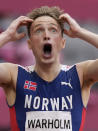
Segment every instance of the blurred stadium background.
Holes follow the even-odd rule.
[[[21,15],[24,15],[33,9],[44,5],[55,6],[59,6],[72,16],[82,27],[87,29],[98,34],[98,12],[97,14],[98,8],[98,0],[35,0],[37,1],[31,0],[0,0],[0,32],[4,31],[9,25],[12,21],[14,19]],[[66,36],[65,36],[67,40],[66,47],[62,52],[62,55],[61,60],[63,64],[72,65],[78,62],[90,59],[94,59],[98,58],[98,49],[79,39],[72,39]],[[11,42],[0,49],[0,62],[10,62],[17,63],[21,65],[27,65],[34,64],[34,58],[31,51],[28,50],[27,44],[26,40],[27,38],[24,39],[16,42]],[[90,99],[88,104],[87,111],[85,126],[84,131],[98,131],[98,83],[96,83],[93,87],[91,93]],[[10,131],[10,123],[8,107],[7,107],[5,95],[1,87],[0,90],[0,131]],[[25,28],[21,28],[19,31],[27,30]]]

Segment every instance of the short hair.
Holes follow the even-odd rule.
[[[63,23],[59,20],[59,16],[65,12],[58,7],[56,6],[53,7],[43,6],[39,8],[37,8],[33,10],[29,13],[27,15],[29,18],[34,20],[39,17],[44,16],[49,16],[55,19],[60,26],[62,35],[63,35],[64,27]],[[30,28],[32,23],[29,23],[27,27],[28,35],[30,38]]]

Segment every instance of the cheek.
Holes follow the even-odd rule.
[[[32,38],[32,42],[35,46],[37,42],[37,45],[39,43],[39,39],[38,38],[34,38],[33,40]]]
[[[38,37],[36,38],[31,39],[32,49],[33,52],[36,57],[40,52],[41,46],[41,41]]]
[[[58,37],[54,39],[55,45],[58,50],[61,50],[62,48],[62,39],[59,37]]]
[[[31,39],[32,47],[32,49],[38,49],[36,48],[40,47],[41,39],[39,37],[35,37]]]

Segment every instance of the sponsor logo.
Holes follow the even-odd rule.
[[[73,88],[71,84],[71,80],[70,78],[69,82],[61,82],[61,85],[69,86],[72,90]]]

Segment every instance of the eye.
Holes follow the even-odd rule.
[[[34,33],[39,34],[43,32],[43,29],[41,28],[39,28],[34,31],[36,32]]]
[[[37,33],[41,33],[41,29],[37,29],[36,32]]]
[[[54,28],[52,28],[51,31],[52,32],[54,33],[58,31]]]

